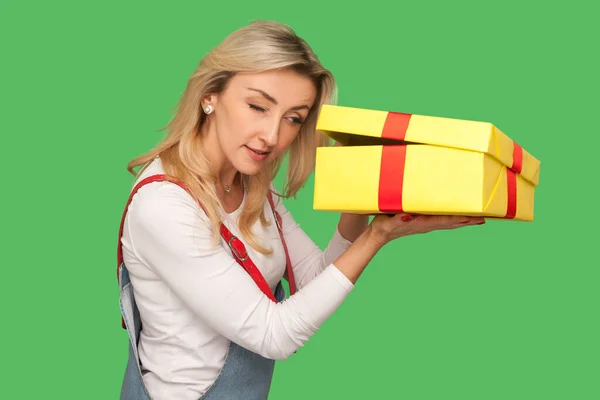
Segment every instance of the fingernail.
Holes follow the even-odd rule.
[[[407,222],[411,221],[412,220],[412,216],[408,215],[403,215],[401,218],[402,221]]]

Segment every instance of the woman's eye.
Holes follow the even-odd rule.
[[[266,110],[265,109],[253,104],[248,104],[250,108],[260,112],[266,112]]]
[[[267,110],[257,105],[248,102],[248,106],[252,109],[258,112],[262,113],[266,113],[268,111]],[[289,117],[288,119],[292,124],[296,125],[300,125],[304,123],[304,120],[298,117]]]

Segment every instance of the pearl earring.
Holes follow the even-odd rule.
[[[208,105],[204,108],[204,112],[207,114],[208,114],[212,113],[213,109],[212,105]]]

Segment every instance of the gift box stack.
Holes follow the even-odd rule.
[[[316,128],[343,145],[317,148],[314,188],[314,209],[319,210],[364,214],[390,214],[402,212],[435,215],[464,215],[523,221],[534,221],[534,191],[539,182],[540,161],[534,157],[491,123],[331,105],[323,105]]]

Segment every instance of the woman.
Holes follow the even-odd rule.
[[[288,358],[308,340],[344,300],[373,256],[386,244],[399,237],[442,229],[450,229],[484,222],[479,218],[399,215],[375,217],[371,223],[364,215],[342,215],[327,248],[322,252],[296,223],[271,185],[285,154],[290,155],[284,197],[291,197],[303,186],[314,167],[316,146],[326,145],[328,141],[314,130],[320,105],[333,100],[335,88],[333,75],[322,66],[309,46],[286,25],[269,22],[255,22],[231,34],[205,57],[191,77],[165,139],[155,149],[131,162],[128,170],[141,166],[123,217],[119,241],[119,277],[124,325],[130,336],[130,353],[121,394],[121,399],[267,399],[275,360]],[[286,301],[281,279],[289,280],[291,295]]]

